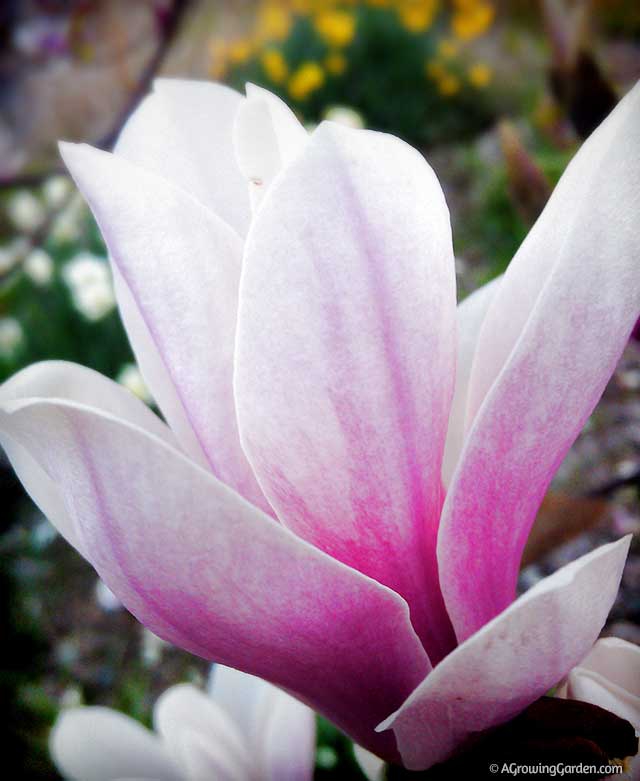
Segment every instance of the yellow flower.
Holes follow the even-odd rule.
[[[494,18],[495,10],[491,4],[484,2],[480,2],[468,8],[458,10],[452,17],[452,28],[454,33],[459,39],[467,41],[477,37],[485,32],[490,26]]]
[[[265,50],[261,56],[261,64],[266,74],[271,81],[278,84],[284,82],[288,75],[288,66],[281,52],[276,49],[271,48]]]
[[[438,4],[437,0],[423,0],[419,2],[416,0],[405,0],[398,9],[398,13],[402,24],[409,32],[416,33],[425,32],[432,24],[438,9]]]
[[[317,32],[325,41],[329,45],[335,47],[343,47],[348,45],[352,40],[355,34],[356,24],[355,16],[350,12],[342,10],[331,10],[322,12],[318,15],[315,21],[315,27]]]
[[[243,64],[250,58],[253,52],[253,48],[251,42],[245,39],[240,39],[229,44],[228,55],[229,61],[234,64]]]
[[[560,111],[558,106],[549,95],[538,103],[534,111],[533,118],[535,124],[544,130],[548,130],[555,126],[560,121]]]
[[[256,34],[259,40],[275,40],[280,41],[285,39],[288,35],[291,28],[292,21],[290,11],[281,4],[272,3],[268,3],[259,8],[256,27]]]
[[[442,78],[447,75],[444,67],[442,63],[436,60],[426,62],[425,71],[428,77],[437,80]]]
[[[469,82],[474,86],[478,88],[484,88],[490,83],[492,76],[492,71],[490,67],[483,63],[476,63],[470,67],[468,74]]]
[[[304,100],[314,91],[318,89],[324,84],[325,78],[324,72],[320,65],[316,62],[309,61],[302,64],[291,77],[288,86],[289,94],[296,100]]]
[[[455,57],[458,52],[458,44],[454,41],[450,39],[442,39],[438,45],[438,54],[445,59],[451,59]]]
[[[461,86],[459,78],[452,74],[445,74],[436,82],[440,93],[444,96],[452,96],[459,92]]]
[[[220,80],[226,75],[227,67],[227,50],[225,42],[221,40],[214,40],[210,45],[209,50],[211,59],[210,62],[210,75],[215,80]]]
[[[324,65],[327,71],[332,75],[337,76],[343,74],[347,66],[347,61],[343,54],[339,52],[332,52],[325,57]]]

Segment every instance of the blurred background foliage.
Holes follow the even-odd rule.
[[[328,105],[347,105],[359,112],[368,126],[394,133],[417,146],[468,138],[489,125],[493,115],[492,66],[469,50],[469,45],[491,29],[496,9],[490,2],[462,0],[447,4],[432,0],[367,0],[363,2],[336,3],[294,0],[290,3],[263,2],[257,9],[255,21],[248,35],[230,40],[220,38],[211,43],[212,75],[240,88],[248,81],[265,85],[311,121],[319,121]]]
[[[393,132],[423,151],[443,184],[451,211],[460,297],[505,269],[578,146],[640,74],[640,8],[636,0],[546,0],[510,3],[485,0],[219,0],[5,0],[0,5],[0,381],[38,359],[74,360],[117,380],[151,404],[117,315],[105,248],[91,216],[60,165],[56,139],[84,140],[109,150],[125,120],[157,75],[217,79],[241,90],[247,80],[269,88],[287,101],[310,128],[324,119]],[[5,462],[0,464],[3,515],[0,531],[1,632],[0,691],[10,724],[2,736],[4,762],[21,770],[21,779],[54,778],[46,748],[47,730],[61,707],[80,702],[110,704],[148,723],[153,702],[163,688],[180,680],[203,681],[206,664],[159,641],[136,623],[26,499]],[[637,642],[640,637],[640,559],[638,555],[640,447],[640,350],[632,341],[603,400],[561,470],[555,489],[564,493],[548,497],[539,523],[554,530],[529,554],[521,583],[528,585],[595,544],[632,531],[637,537],[608,630]],[[328,723],[320,721],[317,778],[358,777],[347,741]]]

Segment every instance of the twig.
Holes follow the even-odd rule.
[[[637,486],[640,490],[640,467],[629,475],[622,477],[616,478],[588,492],[587,496],[595,498],[608,496],[618,490],[625,487],[632,486]]]
[[[143,71],[127,103],[118,115],[109,132],[93,145],[107,151],[113,147],[123,126],[138,103],[148,90],[151,82],[160,67],[172,44],[186,10],[192,0],[175,0],[170,11],[163,20],[162,36],[154,54]],[[18,270],[31,250],[39,246],[45,241],[56,219],[68,205],[73,195],[72,192],[54,209],[49,212],[43,221],[31,235],[27,236],[28,246],[22,257],[5,273],[0,275],[0,285],[10,278]],[[0,190],[12,188],[37,186],[53,175],[68,175],[63,167],[55,167],[43,172],[21,175],[8,179],[0,179]]]
[[[170,48],[191,0],[174,0],[171,9],[164,18],[162,28],[162,34],[156,50],[141,75],[135,88],[110,129],[102,138],[91,144],[96,147],[108,151],[112,148],[123,126],[138,103],[148,90],[151,82],[160,67]],[[54,175],[65,174],[65,169],[59,166],[55,166],[44,171],[18,175],[13,177],[0,178],[0,190],[21,187],[31,187],[40,185],[48,178]]]

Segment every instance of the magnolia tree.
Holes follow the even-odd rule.
[[[218,84],[161,80],[127,123],[112,154],[83,145],[62,144],[63,159],[94,212],[109,250],[119,308],[142,373],[164,420],[120,386],[81,366],[57,362],[32,365],[0,389],[0,428],[3,446],[29,494],[131,612],[156,634],[198,655],[267,679],[330,719],[374,758],[411,770],[425,770],[467,751],[470,739],[530,716],[530,708],[590,653],[616,596],[630,538],[595,549],[515,598],[520,558],[538,507],[559,464],[601,395],[640,313],[640,86],[628,95],[578,152],[506,273],[457,307],[449,213],[437,177],[419,153],[393,136],[323,123],[309,136],[284,102],[252,85],[244,97]],[[627,711],[619,718],[621,742],[603,751],[608,762],[636,753]],[[637,698],[629,689],[630,672],[617,689]]]

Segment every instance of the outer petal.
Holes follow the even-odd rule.
[[[141,427],[175,446],[175,437],[165,424],[131,393],[118,384],[85,367],[62,361],[48,361],[32,365],[15,375],[0,387],[0,406],[27,396],[34,397],[64,399],[85,404],[93,404],[114,415]],[[29,451],[9,437],[2,437],[2,445],[12,465],[30,496],[41,507],[58,530],[75,548],[84,553],[81,541],[61,498],[58,488]]]
[[[465,417],[472,364],[482,323],[489,306],[495,295],[502,276],[486,284],[474,292],[457,306],[457,358],[455,388],[449,418],[447,436],[444,452],[442,472],[445,486],[449,485],[463,446],[465,430]]]
[[[208,82],[173,79],[155,80],[153,93],[145,98],[123,128],[115,148],[116,154],[150,171],[158,174],[185,189],[224,220],[240,235],[244,235],[248,227],[250,214],[246,183],[237,166],[233,148],[232,134],[236,112],[245,99],[241,95],[225,86]]]
[[[242,443],[262,487],[282,522],[325,551],[401,593],[410,603],[412,620],[432,659],[438,659],[451,647],[452,635],[439,590],[434,550],[441,499],[440,469],[454,376],[455,284],[448,212],[437,179],[419,154],[401,141],[379,133],[350,130],[328,122],[319,128],[298,158],[276,179],[253,223],[246,247],[239,305],[235,389]]]
[[[233,396],[232,373],[239,276],[242,246],[234,232],[182,190],[116,156],[87,147],[64,144],[61,148],[65,160],[98,220],[115,266],[124,319],[146,382],[186,450],[197,458],[199,445],[215,475],[264,509],[268,508],[239,444]]]
[[[186,781],[179,772],[159,739],[136,721],[114,710],[98,706],[76,708],[63,711],[52,730],[49,742],[51,756],[58,770],[68,779],[75,781],[113,781],[118,778],[139,776],[146,778],[152,777],[158,781]]]
[[[392,735],[379,742],[372,727],[403,700],[428,670],[428,660],[410,624],[407,606],[399,596],[305,543],[156,437],[128,423],[71,402],[28,400],[6,404],[0,416],[0,429],[26,450],[59,489],[60,497],[80,537],[83,551],[111,590],[152,632],[190,651],[266,678],[300,696],[366,745],[386,756],[396,755]]]
[[[485,319],[475,357],[469,395],[468,420],[473,422],[444,507],[438,545],[438,555],[443,593],[459,639],[465,639],[513,600],[521,555],[534,517],[553,475],[601,395],[640,312],[640,232],[636,223],[640,204],[640,86],[636,88],[588,140],[569,167],[543,213],[510,266]]]
[[[261,726],[261,738],[260,745],[256,747],[261,758],[261,780],[266,781],[312,781],[315,763],[316,723],[314,711],[280,690],[271,686],[267,695],[268,703]]]
[[[539,583],[461,645],[428,675],[397,712],[380,725],[380,729],[393,728],[405,766],[411,769],[423,769],[445,759],[474,732],[485,730],[508,720],[549,690],[581,659],[596,640],[616,595],[630,541],[629,537],[601,547],[564,567]]]

